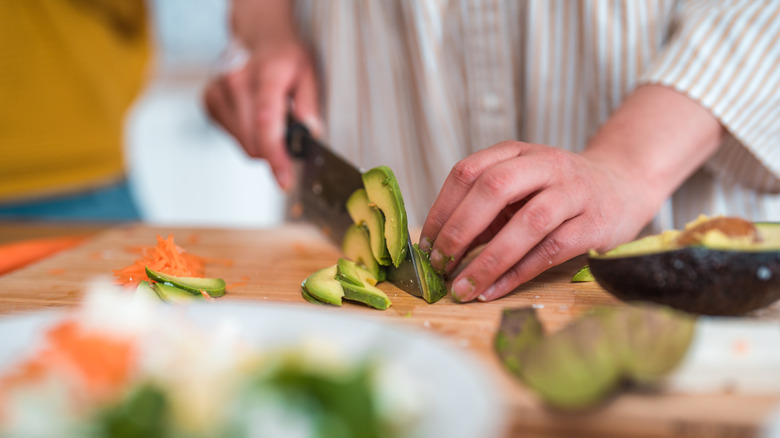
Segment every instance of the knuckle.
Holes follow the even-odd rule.
[[[479,177],[479,170],[473,162],[465,158],[454,165],[451,172],[451,176],[456,183],[463,186],[471,186],[475,180]]]
[[[492,198],[500,198],[502,199],[506,196],[508,188],[508,181],[504,174],[500,172],[496,172],[492,173],[486,173],[481,176],[478,181],[478,185],[481,192]]]
[[[552,224],[552,214],[551,207],[546,204],[539,203],[535,204],[532,203],[527,205],[521,210],[524,224],[533,234],[540,235],[547,234]]]
[[[538,244],[536,250],[538,258],[549,265],[554,264],[559,258],[564,248],[561,242],[557,239],[552,237],[548,237]]]

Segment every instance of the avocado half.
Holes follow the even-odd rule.
[[[692,234],[687,226],[685,231],[669,231],[625,244],[603,254],[590,252],[588,263],[593,276],[598,283],[611,294],[624,301],[648,301],[663,304],[696,314],[721,315],[738,315],[769,305],[780,298],[780,223],[754,223],[755,240],[742,236],[732,236],[717,230],[713,231],[700,225],[698,229],[706,229],[707,233],[699,233],[696,239],[689,239]]]

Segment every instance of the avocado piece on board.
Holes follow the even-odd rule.
[[[690,313],[714,315],[740,315],[766,306],[780,299],[780,223],[755,223],[755,234],[740,222],[720,220],[709,224],[700,220],[683,231],[672,230],[624,244],[604,253],[590,252],[588,262],[592,275],[601,286],[613,295],[627,302],[648,301],[670,306]],[[741,224],[737,233],[732,229],[736,223]]]
[[[375,205],[370,202],[365,189],[356,189],[346,202],[346,207],[349,214],[355,224],[363,225],[367,228],[369,233],[371,250],[374,257],[380,265],[390,265],[392,261],[388,252],[384,232],[385,220],[382,212]]]
[[[428,254],[424,252],[419,248],[418,244],[413,244],[413,256],[415,259],[419,277],[422,283],[421,285],[423,298],[427,303],[435,303],[448,294],[445,281],[441,275],[436,272],[432,267]]]
[[[224,295],[226,285],[224,280],[220,278],[179,277],[152,270],[146,267],[146,273],[150,279],[160,283],[167,283],[195,294],[200,295],[201,291],[207,292],[211,297],[216,298]]]
[[[581,410],[599,403],[616,390],[622,375],[621,361],[616,350],[610,341],[605,324],[597,318],[583,318],[571,325],[527,347],[520,366],[520,376],[524,383],[536,392],[548,405],[565,410]]]
[[[344,290],[340,281],[336,278],[338,266],[334,265],[329,267],[318,270],[305,279],[301,284],[302,292],[308,293],[308,295],[317,300],[331,305],[341,306],[344,295]]]
[[[185,290],[170,284],[157,282],[153,284],[153,288],[160,298],[164,301],[172,303],[183,303],[204,300],[204,297],[199,292],[197,295]]]
[[[344,238],[342,246],[342,251],[347,259],[351,260],[362,266],[378,281],[384,281],[386,277],[384,269],[375,259],[370,247],[369,233],[365,227],[354,223],[346,232]]]
[[[374,287],[377,283],[376,278],[367,270],[359,266],[353,261],[342,258],[339,258],[337,265],[337,273],[336,278],[342,281],[358,286],[362,286],[366,283]]]
[[[344,291],[344,298],[348,299],[348,300],[360,302],[380,310],[384,310],[391,306],[392,303],[384,292],[376,287],[369,284],[365,284],[361,286],[356,285],[342,281],[341,284]]]
[[[378,166],[362,174],[363,183],[369,200],[379,208],[385,217],[384,232],[387,248],[394,266],[398,267],[405,257],[407,249],[408,233],[408,225],[405,207],[400,188],[394,174],[388,166]]]
[[[499,329],[494,340],[494,348],[506,368],[515,375],[519,376],[523,356],[530,345],[539,341],[544,335],[543,329],[535,310],[530,307],[522,307],[518,308],[509,308],[503,310]]]
[[[308,292],[305,287],[301,286],[301,293],[303,298],[308,302],[313,304],[322,305],[326,305],[329,303],[322,302],[315,298],[310,294]]]

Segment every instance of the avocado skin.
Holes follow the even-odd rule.
[[[590,256],[588,262],[592,273],[597,282],[611,294],[624,301],[649,301],[663,304],[693,313],[711,315],[739,315],[768,305],[780,298],[780,251],[751,251],[717,250],[696,246],[662,252],[624,257],[610,257]]]

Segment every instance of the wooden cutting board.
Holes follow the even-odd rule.
[[[764,396],[725,394],[700,395],[624,393],[597,410],[582,414],[563,414],[546,409],[502,368],[491,351],[502,308],[534,305],[548,330],[557,330],[592,305],[622,305],[594,283],[570,283],[570,278],[586,261],[579,258],[550,270],[503,299],[490,303],[457,304],[448,297],[433,305],[408,295],[388,283],[379,285],[390,296],[393,306],[384,312],[346,302],[342,308],[318,307],[330,312],[354,312],[440,334],[456,345],[472,352],[484,361],[501,387],[511,421],[507,436],[553,436],[756,437],[767,418],[780,404],[780,395]],[[111,271],[129,265],[136,256],[126,249],[140,245],[153,245],[156,235],[174,235],[177,243],[192,253],[218,260],[206,266],[207,276],[225,278],[230,292],[221,300],[244,300],[293,303],[303,306],[314,306],[301,299],[300,283],[309,274],[320,268],[334,264],[341,252],[312,227],[296,223],[272,229],[258,230],[171,228],[138,225],[112,229],[98,235],[76,248],[0,277],[0,315],[47,308],[73,306],[78,303],[90,281],[98,277],[110,278]],[[464,415],[468,415],[469,400],[463,400]]]

